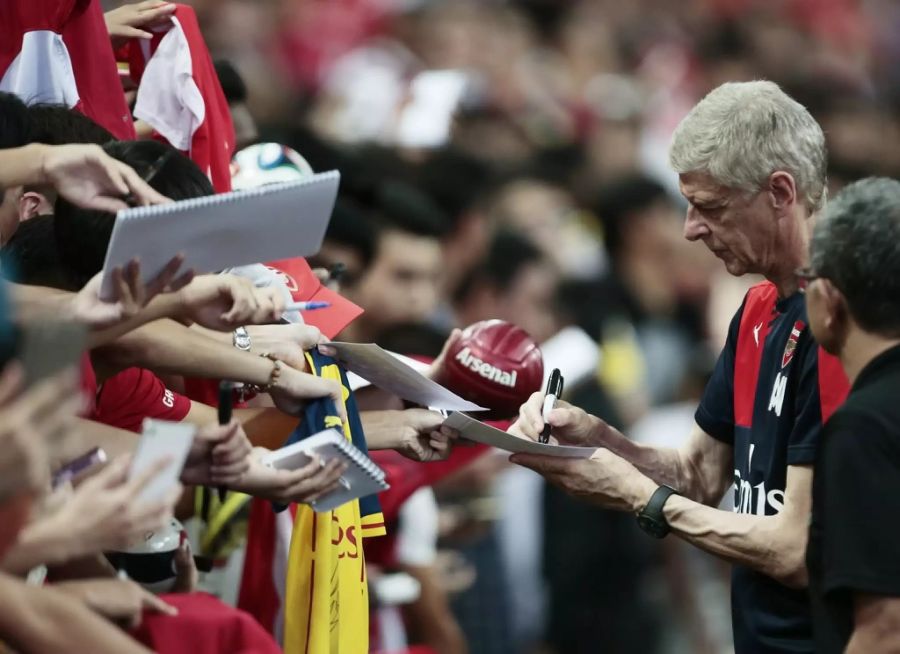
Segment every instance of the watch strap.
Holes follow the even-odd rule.
[[[666,485],[660,485],[654,492],[648,502],[638,514],[638,522],[640,527],[649,534],[657,538],[662,538],[669,533],[670,529],[663,513],[664,505],[671,496],[679,493],[673,488]]]
[[[660,485],[653,494],[648,502],[640,513],[655,519],[664,519],[662,512],[666,502],[672,494],[679,493],[673,488],[666,485]]]

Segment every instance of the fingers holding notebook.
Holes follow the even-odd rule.
[[[336,381],[322,378],[306,373],[301,372],[288,366],[281,366],[279,374],[269,390],[271,396],[276,406],[286,413],[293,415],[300,415],[307,401],[319,398],[328,397],[334,402],[336,412],[344,423],[347,419],[347,415],[343,400],[343,387]]]
[[[250,467],[240,480],[232,488],[255,496],[284,504],[292,502],[310,502],[335,490],[338,486],[341,476],[347,469],[346,464],[338,460],[333,460],[323,465],[320,459],[316,458],[305,465],[293,470],[277,469],[264,464],[261,460],[271,452],[264,448],[255,448]]]

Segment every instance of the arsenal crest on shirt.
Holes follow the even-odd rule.
[[[789,364],[792,359],[797,346],[800,335],[805,327],[805,323],[799,319],[794,325],[788,340],[786,344],[782,359],[781,368],[784,369]]]

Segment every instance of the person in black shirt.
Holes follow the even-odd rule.
[[[839,357],[853,385],[845,404],[826,422],[814,472],[812,517],[807,554],[816,651],[822,654],[834,652],[900,652],[900,415],[900,181],[870,178],[851,184],[833,201],[816,227],[811,244],[811,267],[802,274],[808,281],[806,297],[812,331],[823,348]]]

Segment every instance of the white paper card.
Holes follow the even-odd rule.
[[[472,441],[501,449],[509,452],[545,455],[566,458],[588,458],[595,452],[597,448],[543,444],[521,438],[500,430],[461,413],[453,412],[442,424],[457,430],[463,438]]]
[[[336,351],[334,358],[348,370],[367,380],[372,384],[403,399],[423,406],[456,411],[482,411],[486,409],[455,394],[396,358],[376,344],[332,342],[325,344]]]

